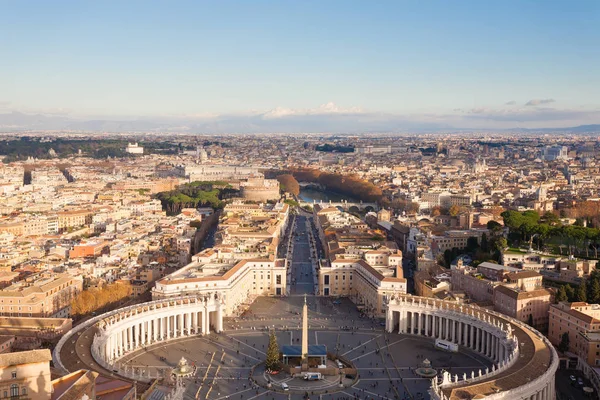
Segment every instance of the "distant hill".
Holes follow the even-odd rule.
[[[562,128],[561,131],[569,132],[588,133],[600,132],[600,124],[593,124],[589,125],[582,125],[574,127],[568,128]]]
[[[98,119],[79,119],[61,116],[13,112],[0,115],[0,131],[6,132],[32,130],[69,130],[89,132],[167,132],[171,131],[208,134],[239,133],[304,133],[308,132],[337,133],[421,133],[444,132],[452,133],[491,132],[533,132],[586,134],[600,132],[600,124],[584,125],[563,128],[517,129],[460,129],[443,123],[411,121],[401,116],[386,114],[349,114],[293,115],[274,118],[267,114],[239,115],[224,115],[207,118],[169,117],[114,118]]]

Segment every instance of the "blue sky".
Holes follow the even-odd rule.
[[[77,118],[93,116],[163,118],[221,118],[225,115],[283,118],[320,115],[357,115],[478,127],[553,126],[600,122],[600,1],[507,1],[400,1],[164,1],[23,1],[0,2],[0,113],[10,111],[66,115]]]

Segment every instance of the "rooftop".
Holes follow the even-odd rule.
[[[52,360],[51,352],[47,349],[43,349],[39,350],[35,350],[19,352],[0,354],[0,367],[6,367],[25,364],[35,363],[48,362]]]

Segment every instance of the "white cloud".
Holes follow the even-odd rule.
[[[505,105],[516,105],[516,101],[512,100],[507,102],[506,101]]]
[[[60,116],[71,111],[64,109],[47,109],[43,110],[19,109],[25,113],[19,120],[19,126],[43,129],[63,126],[70,127],[76,121],[83,130],[111,130],[122,125],[129,130],[150,131],[178,131],[220,133],[318,132],[397,132],[440,131],[462,129],[548,128],[600,123],[600,108],[586,108],[558,109],[539,105],[547,104],[549,99],[536,101],[533,107],[524,105],[508,107],[502,105],[495,107],[455,108],[447,111],[429,112],[407,112],[387,113],[367,111],[357,107],[345,108],[330,102],[313,108],[298,109],[279,107],[267,111],[261,110],[248,110],[237,113],[194,113],[147,116],[89,116],[77,118]],[[15,118],[0,108],[0,125],[15,125]],[[47,114],[53,124],[43,122],[31,113]],[[7,110],[16,110],[12,104]]]
[[[555,100],[551,98],[546,98],[548,99],[533,99],[529,101],[524,105],[527,106],[536,106],[546,104],[554,103],[556,101]]]
[[[319,107],[307,109],[296,109],[277,107],[262,114],[263,119],[280,118],[290,116],[330,115],[336,114],[340,115],[345,114],[361,114],[365,112],[359,107],[344,108],[337,106],[334,102],[330,102],[320,105]]]

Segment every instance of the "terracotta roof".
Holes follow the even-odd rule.
[[[93,390],[90,390],[95,384],[96,379],[99,373],[88,370],[80,370],[61,378],[53,381],[53,390],[51,400],[80,400],[85,392],[90,392]]]
[[[48,362],[52,360],[51,352],[47,349],[43,349],[39,350],[35,350],[19,352],[0,354],[0,367],[5,367],[24,364],[35,363]]]
[[[528,291],[517,290],[506,286],[500,285],[495,288],[495,290],[507,296],[516,300],[519,300],[531,298],[535,298],[545,296],[550,296],[551,292],[544,288]]]
[[[529,270],[523,270],[525,271],[507,273],[509,274],[505,275],[511,280],[523,279],[525,278],[542,277],[540,276],[542,275],[537,272]]]

